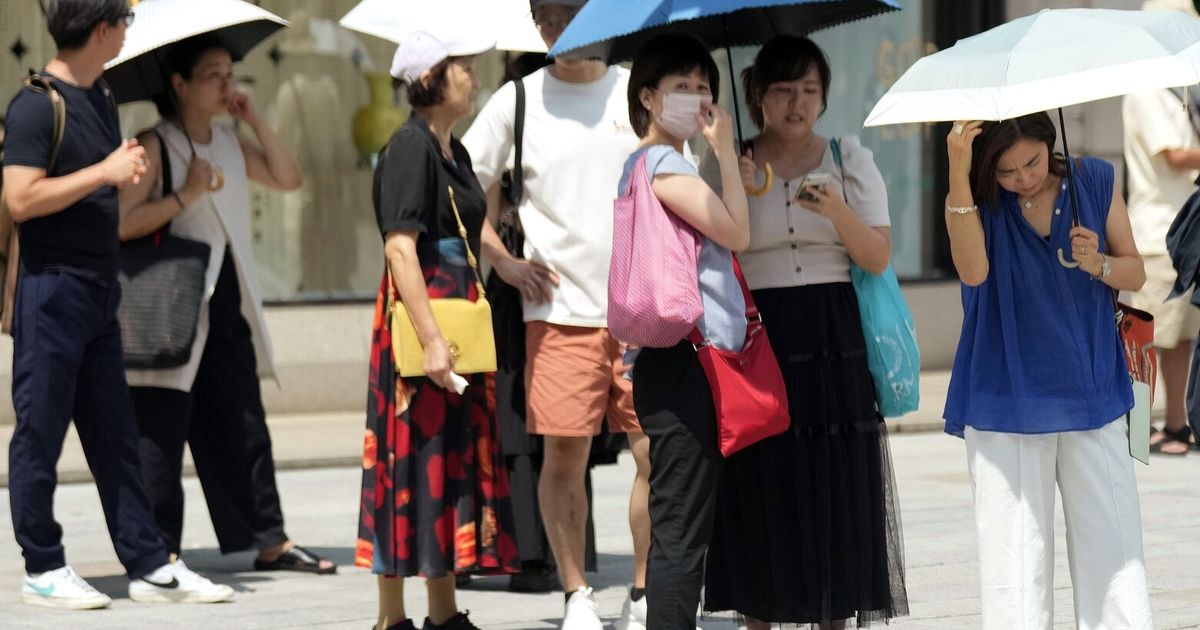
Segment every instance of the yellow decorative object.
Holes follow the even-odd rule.
[[[752,196],[760,196],[764,195],[769,191],[773,184],[773,170],[770,164],[768,163],[764,165],[764,171],[765,175],[764,182],[761,186],[757,187],[746,186],[745,189],[748,194]]]
[[[224,185],[224,178],[223,171],[220,167],[213,165],[212,170],[212,178],[208,185],[208,190],[212,192],[220,191]]]
[[[406,112],[394,104],[392,96],[392,77],[385,73],[366,73],[370,97],[368,103],[358,109],[354,116],[352,126],[354,144],[362,156],[367,157],[378,153],[383,149],[394,130],[404,123],[407,118]]]

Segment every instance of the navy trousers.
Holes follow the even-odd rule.
[[[13,399],[17,420],[9,451],[9,492],[14,531],[29,573],[46,572],[66,565],[60,525],[54,519],[53,498],[57,483],[56,467],[69,423],[73,420],[98,490],[108,528],[117,556],[131,579],[146,575],[167,562],[167,554],[152,517],[140,475],[138,453],[138,430],[125,378],[120,333],[115,313],[121,294],[118,286],[92,281],[64,271],[48,271],[23,275],[17,287],[14,315]]]

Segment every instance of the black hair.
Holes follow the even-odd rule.
[[[830,65],[825,55],[818,45],[807,37],[793,36],[778,36],[765,43],[757,54],[753,65],[745,69],[742,74],[745,102],[752,120],[760,130],[764,127],[762,101],[770,85],[774,83],[800,80],[815,66],[822,88],[822,115],[826,109],[831,77]]]
[[[101,23],[115,25],[130,12],[129,0],[51,0],[46,12],[47,29],[59,50],[75,50],[85,46],[94,30]]]
[[[457,58],[446,58],[430,68],[428,84],[423,84],[418,76],[417,80],[411,81],[396,79],[392,82],[394,87],[402,85],[407,88],[407,100],[411,107],[431,107],[442,103],[445,98],[446,76],[450,66]]]
[[[1062,177],[1067,174],[1065,159],[1054,151],[1057,137],[1057,131],[1050,116],[1045,112],[1038,112],[1013,119],[996,122],[984,122],[979,136],[972,143],[974,157],[970,177],[975,204],[981,207],[989,207],[996,212],[1000,196],[997,172],[1001,156],[1019,141],[1024,139],[1045,144],[1048,150],[1050,174]]]
[[[218,49],[230,52],[227,46],[218,38],[212,35],[202,34],[182,40],[170,46],[162,58],[165,88],[163,92],[154,95],[152,99],[160,115],[167,119],[178,114],[177,99],[170,77],[177,73],[183,80],[189,81],[202,56],[211,50]]]
[[[686,75],[698,69],[707,77],[715,104],[719,93],[719,71],[708,50],[701,41],[692,36],[679,33],[658,35],[645,43],[634,58],[628,85],[628,103],[630,123],[638,137],[645,137],[650,128],[651,114],[642,104],[640,94],[643,88],[655,89],[664,77],[672,75]]]

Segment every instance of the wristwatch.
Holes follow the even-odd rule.
[[[1099,274],[1095,277],[1098,279],[1103,280],[1111,274],[1111,265],[1109,257],[1102,254],[1102,260]]]

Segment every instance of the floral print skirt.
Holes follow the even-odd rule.
[[[494,374],[467,375],[470,384],[461,396],[441,388],[424,378],[402,378],[395,372],[387,304],[388,277],[385,272],[377,298],[373,324],[359,525],[355,564],[382,575],[440,577],[453,573],[492,574],[516,572],[518,568],[508,477],[500,455],[494,400]],[[461,270],[425,269],[430,298],[455,297],[477,298],[475,286]]]

